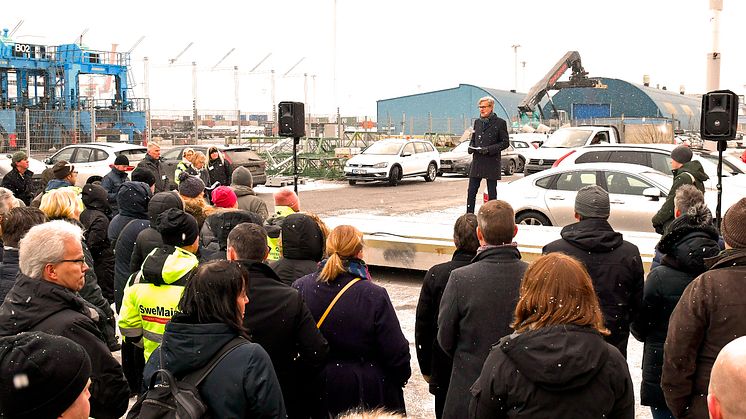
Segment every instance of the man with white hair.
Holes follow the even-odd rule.
[[[155,189],[154,193],[169,191],[170,189],[169,180],[164,167],[161,163],[161,149],[158,143],[153,142],[149,142],[147,148],[147,154],[138,164],[137,168],[144,168],[149,170],[155,175]]]
[[[68,338],[82,346],[90,357],[92,368],[90,394],[91,416],[98,418],[118,418],[124,415],[128,405],[129,389],[119,364],[108,349],[97,325],[98,313],[95,308],[80,297],[77,293],[84,285],[87,268],[81,244],[82,232],[80,228],[66,221],[58,220],[34,226],[21,240],[19,246],[19,265],[20,271],[15,284],[0,307],[0,336],[7,336],[29,331],[39,331]]]
[[[489,200],[496,200],[497,181],[501,179],[501,151],[505,149],[510,145],[506,121],[494,114],[494,98],[486,96],[479,99],[478,104],[480,116],[474,123],[473,131],[468,148],[468,153],[473,155],[470,167],[467,201],[467,213],[474,213],[476,198],[482,178],[486,179]]]
[[[746,386],[746,336],[735,339],[727,344],[719,353],[713,366],[710,378],[707,401],[710,418],[717,419],[742,418],[746,417],[746,400],[743,396],[743,390]]]

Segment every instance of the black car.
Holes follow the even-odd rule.
[[[173,182],[177,164],[181,161],[183,150],[189,148],[204,153],[209,162],[209,157],[207,154],[209,148],[214,146],[220,150],[226,160],[231,166],[232,169],[241,166],[248,168],[252,175],[254,185],[262,185],[266,183],[266,163],[251,147],[245,146],[202,145],[183,145],[174,147],[162,152],[161,157],[166,173]]]

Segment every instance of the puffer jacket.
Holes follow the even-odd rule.
[[[542,253],[561,252],[573,257],[582,262],[590,275],[604,316],[604,323],[612,334],[606,337],[606,341],[616,346],[626,358],[630,323],[639,312],[642,302],[644,272],[639,249],[635,245],[624,240],[622,234],[614,231],[606,219],[588,218],[564,227],[561,231],[562,238],[546,245]]]
[[[83,187],[82,200],[86,208],[80,215],[80,221],[84,228],[84,239],[90,251],[94,263],[93,268],[104,296],[110,303],[114,301],[113,290],[115,260],[113,250],[107,235],[108,231],[110,210],[105,189],[99,186],[87,184]]]
[[[720,250],[718,243],[718,231],[710,224],[709,210],[706,218],[687,215],[680,216],[671,223],[667,232],[661,239],[657,247],[663,254],[662,264],[651,271],[645,281],[642,310],[631,326],[631,331],[636,338],[644,343],[642,366],[641,404],[648,406],[667,406],[660,385],[664,354],[664,345],[669,324],[669,319],[682,294],[691,281],[706,270],[705,259],[716,256]]]
[[[200,243],[202,260],[206,260],[225,259],[227,247],[228,234],[238,225],[245,222],[256,224],[262,227],[263,223],[258,215],[247,211],[230,209],[218,210],[207,218],[204,223],[200,232]]]
[[[137,219],[148,219],[147,215],[148,203],[152,196],[150,188],[146,183],[133,181],[129,181],[124,183],[120,188],[117,198],[119,209],[119,214],[112,219],[109,226],[108,237],[112,244],[116,242],[123,228],[131,221]]]
[[[12,288],[15,283],[17,275],[19,271],[19,252],[17,248],[5,247],[4,249],[2,262],[0,262],[0,303],[1,305],[6,295]]]
[[[287,216],[281,227],[281,256],[279,260],[269,264],[283,282],[290,285],[299,278],[316,271],[319,263],[324,256],[325,238],[319,226],[312,218],[305,214],[295,213]]]
[[[124,292],[118,325],[123,336],[128,340],[133,339],[137,341],[142,337],[145,359],[147,360],[160,343],[166,324],[178,309],[178,304],[190,273],[197,267],[198,261],[195,255],[179,247],[164,245],[153,250],[146,258],[142,266],[142,270],[134,274],[130,279]]]
[[[704,181],[708,180],[709,176],[705,172],[699,161],[694,160],[684,164],[678,169],[672,171],[674,177],[672,186],[661,208],[654,216],[651,221],[657,233],[663,234],[670,223],[675,218],[674,209],[674,200],[676,192],[681,185],[692,184],[703,193],[705,192]]]
[[[138,233],[131,255],[130,264],[130,271],[133,272],[140,270],[142,263],[150,252],[164,243],[160,234],[153,226],[158,216],[167,210],[173,208],[184,209],[184,204],[176,191],[169,192],[160,192],[155,194],[148,204],[148,210],[149,226]]]
[[[572,325],[557,325],[505,336],[491,349],[478,378],[471,388],[472,397],[468,418],[634,418],[635,409],[634,390],[626,360],[615,347],[605,342],[599,333],[590,328]]]

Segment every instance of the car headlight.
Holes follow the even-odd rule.
[[[374,168],[386,168],[388,166],[388,162],[380,162],[382,163],[377,163],[372,166]]]

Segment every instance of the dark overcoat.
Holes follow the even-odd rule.
[[[474,121],[474,131],[471,137],[469,152],[473,155],[469,176],[487,179],[501,179],[501,151],[507,148],[510,144],[506,121],[498,117],[493,113],[487,118],[486,122],[480,118]],[[478,151],[473,150],[472,147],[486,149],[487,154],[483,154]]]

